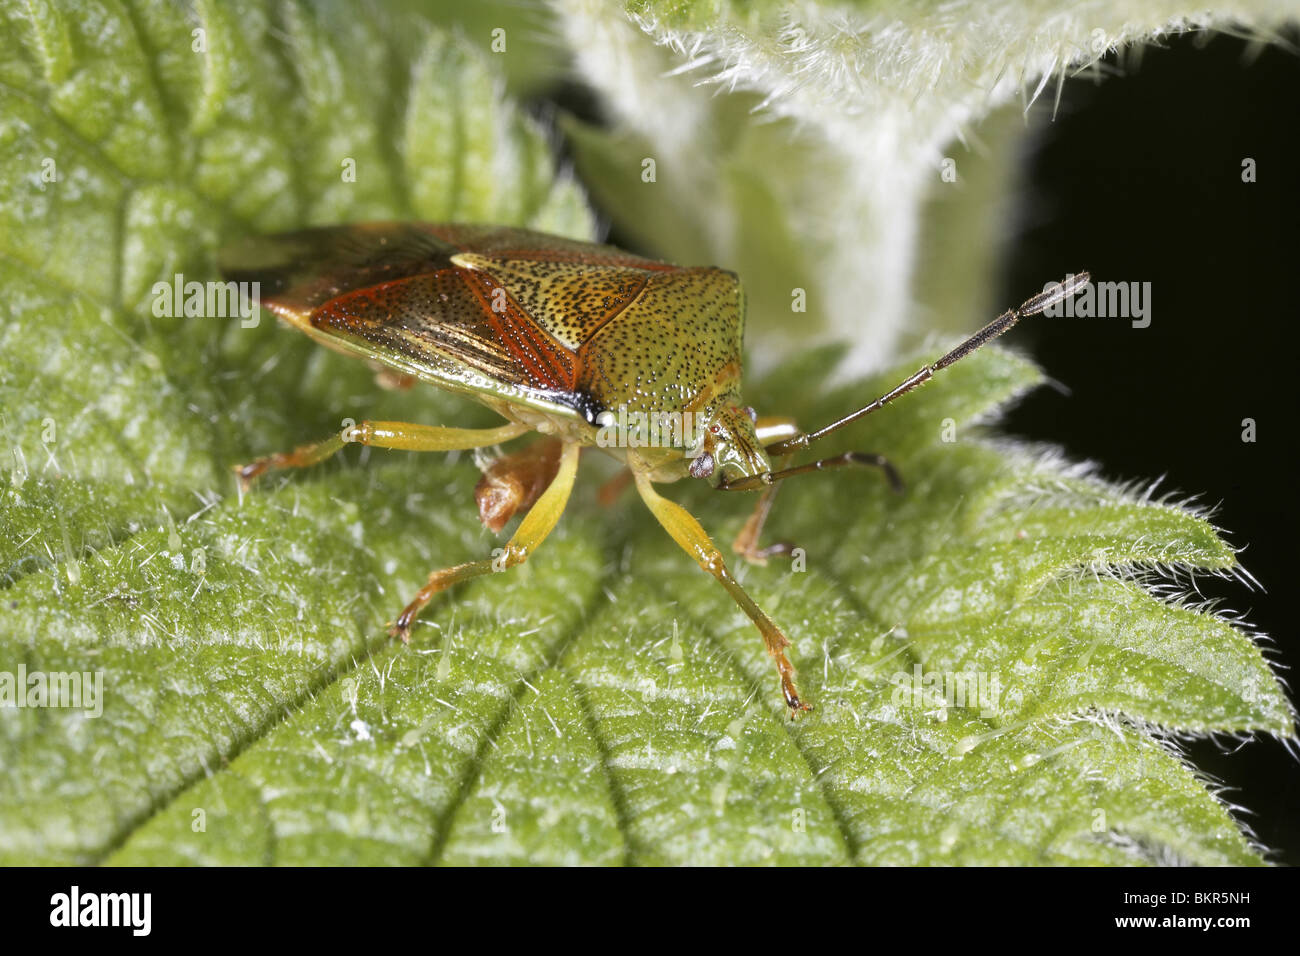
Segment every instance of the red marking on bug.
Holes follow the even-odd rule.
[[[504,287],[497,284],[488,275],[463,269],[462,279],[483,305],[485,317],[500,339],[514,357],[528,372],[537,386],[554,390],[572,391],[576,386],[579,365],[577,356],[528,319]]]

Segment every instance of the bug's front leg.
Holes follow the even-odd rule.
[[[787,555],[793,552],[795,546],[789,542],[778,542],[765,547],[760,547],[759,542],[775,498],[781,487],[780,483],[773,483],[764,489],[753,511],[732,544],[733,551],[750,563],[765,566],[769,557],[776,555]],[[789,462],[788,456],[781,460],[780,467],[784,468]]]
[[[323,462],[352,442],[384,448],[417,451],[449,451],[487,447],[522,435],[530,429],[526,426],[513,423],[490,429],[463,429],[398,422],[365,421],[315,443],[300,446],[291,452],[275,454],[258,459],[249,464],[233,466],[243,490],[247,490],[257,478],[268,471],[286,468],[307,468]]]
[[[418,614],[436,594],[461,581],[496,571],[503,571],[522,563],[536,550],[555,527],[569,499],[576,475],[580,446],[576,444],[565,444],[560,454],[554,478],[522,520],[515,533],[497,557],[463,564],[435,571],[389,629],[390,636],[399,637],[405,642],[409,640],[410,630]]]
[[[794,681],[795,670],[784,652],[790,642],[780,629],[740,586],[727,567],[720,551],[696,519],[680,505],[657,494],[646,474],[634,472],[639,493],[655,517],[681,547],[696,560],[698,564],[716,578],[758,628],[779,673],[782,691],[792,719],[797,712],[811,710],[811,705],[802,699]]]
[[[732,544],[733,550],[750,563],[765,565],[772,555],[789,555],[796,549],[790,542],[778,542],[765,547],[759,545],[762,532],[781,484],[780,479],[802,472],[854,465],[876,467],[881,469],[895,492],[902,492],[902,482],[892,464],[883,456],[871,453],[851,452],[807,464],[793,469],[788,466],[793,453],[787,452],[780,457],[778,466],[766,476],[755,476],[722,486],[720,490],[744,490],[762,487],[763,492],[754,510]],[[756,432],[766,452],[788,444],[794,444],[807,437],[792,418],[761,417],[756,420]]]
[[[766,566],[768,557],[779,555],[787,555],[793,552],[795,546],[789,542],[779,542],[760,548],[759,541],[780,486],[777,482],[765,488],[750,516],[732,544],[733,551],[749,563]],[[755,419],[755,430],[760,443],[765,447],[791,438],[802,433],[795,419],[790,417],[760,416]],[[789,455],[781,459],[779,467],[784,469],[789,461]]]

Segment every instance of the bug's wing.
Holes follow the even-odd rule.
[[[495,261],[565,263],[571,272],[595,265],[664,270],[676,267],[632,255],[613,247],[567,239],[518,228],[465,224],[443,225],[436,224],[379,222],[314,228],[247,239],[222,251],[220,270],[234,281],[260,281],[263,303],[279,303],[296,309],[313,308],[341,293],[450,266],[452,256],[461,253],[482,255]]]
[[[491,275],[453,261],[466,247],[510,250],[535,255],[580,256],[582,248],[601,250],[596,246],[500,227],[378,223],[313,229],[249,240],[223,254],[223,270],[229,280],[259,283],[261,304],[328,346],[363,357],[449,389],[479,396],[493,396],[563,414],[578,414],[583,404],[573,393],[577,377],[577,356],[531,317]]]
[[[505,317],[512,316],[517,302],[521,313],[519,332],[559,345],[573,355],[572,363],[565,357],[563,388],[582,398],[587,408],[598,411],[628,405],[647,412],[698,412],[720,394],[740,392],[743,310],[739,279],[733,272],[711,267],[684,268],[619,254],[607,257],[595,253],[576,261],[510,248],[489,252],[457,253],[451,261],[474,277],[483,277],[509,291],[511,307]],[[532,367],[528,356],[516,347],[515,354],[521,365]]]
[[[529,258],[515,249],[489,253],[459,253],[452,261],[503,283],[534,325],[577,354],[579,375],[574,385],[604,408],[632,400],[652,411],[696,410],[716,395],[740,386],[743,313],[739,280],[735,274],[718,268],[682,268],[648,260],[600,261],[595,256],[577,262],[548,258]]]
[[[432,272],[370,286],[332,298],[311,313],[309,322],[319,332],[370,347],[397,362],[397,355],[412,362],[423,378],[426,371],[436,371],[441,380],[449,376],[459,383],[480,382],[485,376],[492,383],[544,393],[572,392],[576,383],[577,359],[574,353],[534,324],[504,288],[489,275],[453,266]]]
[[[394,223],[373,223],[348,226],[328,227],[250,238],[223,250],[220,263],[222,273],[232,281],[259,283],[261,302],[279,313],[309,311],[340,294],[384,282],[448,267],[457,247],[416,224]]]
[[[514,249],[490,253],[459,253],[452,260],[459,266],[493,278],[504,285],[535,326],[575,353],[618,316],[645,291],[649,278],[659,271],[678,272],[676,268],[655,263],[652,268],[600,261],[532,258]]]

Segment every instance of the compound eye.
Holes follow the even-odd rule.
[[[704,452],[691,460],[688,470],[690,475],[695,478],[708,478],[713,474],[715,466],[715,461],[713,455],[707,452]]]

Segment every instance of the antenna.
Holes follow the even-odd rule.
[[[1032,297],[1016,308],[1003,313],[932,364],[925,366],[875,401],[812,433],[801,433],[764,448],[770,457],[784,457],[805,448],[814,442],[873,412],[928,381],[936,372],[957,362],[1007,331],[1021,319],[1038,314],[1078,292],[1090,281],[1090,273],[1068,274],[1063,281]],[[719,490],[748,490],[770,484],[796,474],[853,464],[881,466],[893,486],[898,487],[893,469],[880,456],[851,453],[817,461],[792,468],[769,472],[718,485]]]

